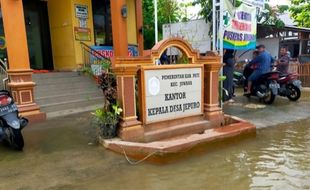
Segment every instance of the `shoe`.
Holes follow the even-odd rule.
[[[251,94],[251,92],[246,92],[245,91],[244,96],[249,97]]]
[[[233,103],[236,102],[232,99],[228,100],[229,103]]]

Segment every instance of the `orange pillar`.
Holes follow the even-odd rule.
[[[10,83],[8,84],[11,89],[11,92],[15,100],[18,105],[20,112],[23,116],[28,117],[31,121],[38,120],[44,120],[46,117],[44,113],[40,112],[39,108],[34,101],[33,91],[35,84],[32,80],[32,71],[30,68],[28,50],[24,16],[22,0],[0,0],[3,20],[4,30],[7,47],[8,58],[9,64],[9,69],[8,71]]]
[[[135,90],[135,77],[137,72],[137,68],[130,69],[128,68],[125,70],[117,68],[119,63],[115,63],[112,65],[116,68],[113,69],[117,76],[118,103],[119,101],[123,110],[121,117],[119,135],[123,140],[142,141],[141,137],[143,137],[143,129],[140,122],[137,119],[136,107]],[[127,26],[127,22],[126,17],[122,16],[122,9],[126,8],[126,0],[111,0],[111,12],[112,22],[113,44],[114,54],[115,58],[114,60],[118,57],[128,57],[128,47]]]
[[[204,67],[205,77],[204,82],[205,80],[205,89],[209,89],[211,90],[205,90],[204,101],[204,112],[205,116],[208,120],[212,122],[216,122],[216,126],[220,126],[220,124],[224,122],[224,116],[222,110],[219,105],[219,71],[222,66],[222,64],[216,63],[206,63]]]
[[[128,46],[127,27],[127,22],[126,17],[122,17],[122,8],[126,8],[126,0],[112,0],[110,1],[111,5],[111,10],[112,26],[113,44],[114,52],[114,56],[116,57],[123,56],[123,57],[128,55]]]
[[[121,118],[120,125],[119,135],[122,140],[139,141],[143,141],[144,130],[141,124],[142,124],[138,119],[136,109],[137,109],[136,100],[136,88],[135,90],[136,81],[135,77],[137,73],[138,68],[136,67],[119,68],[116,67],[114,70],[117,76],[117,85],[118,101],[123,110],[121,114]]]

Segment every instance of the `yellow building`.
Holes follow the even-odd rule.
[[[112,14],[110,0],[43,0],[18,0],[23,2],[23,8],[29,53],[30,65],[32,69],[57,70],[76,70],[79,64],[83,64],[82,56],[81,41],[90,46],[96,45],[99,46],[113,46],[111,12]],[[127,16],[126,16],[127,23],[128,39],[128,43],[137,46],[138,44],[136,14],[136,0],[126,0]],[[1,21],[0,28],[0,35],[4,36],[3,24]],[[5,50],[1,52],[2,58],[6,56]]]
[[[0,28],[0,39],[5,39],[0,41],[0,58],[8,58],[9,66],[8,72],[10,81],[9,84],[14,98],[19,106],[20,110],[24,115],[31,116],[44,117],[34,100],[33,89],[35,84],[32,80],[32,74],[34,70],[76,71],[83,62],[82,49],[81,42],[90,47],[94,46],[98,47],[107,46],[113,47],[115,56],[126,56],[128,53],[128,44],[134,45],[141,55],[143,51],[142,18],[142,0],[31,0],[0,0],[1,11]]]

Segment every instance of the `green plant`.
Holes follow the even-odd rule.
[[[187,56],[182,55],[177,61],[177,64],[188,64],[189,62],[189,60]]]
[[[102,71],[102,73],[99,77],[99,88],[101,88],[105,97],[105,108],[107,109],[109,105],[116,104],[117,94],[117,86],[116,77],[114,73],[110,72],[109,73],[109,69]]]
[[[111,110],[110,111],[103,109],[96,109],[95,112],[91,113],[93,114],[93,117],[92,124],[99,129],[99,135],[104,138],[112,138],[116,136],[118,123],[119,122],[119,118],[122,111],[122,109],[116,104],[112,105],[109,106],[111,106]]]
[[[111,72],[110,65],[106,69],[102,71],[102,73],[99,77],[99,88],[101,88],[103,92],[105,98],[104,99],[104,107],[100,109],[94,110],[96,111],[92,113],[93,116],[92,123],[95,127],[99,128],[99,135],[104,138],[112,138],[116,136],[117,129],[119,121],[120,115],[122,111],[117,102],[117,87],[116,78],[115,74]]]
[[[177,0],[158,0],[158,30],[159,40],[162,39],[163,24],[173,23],[178,22],[182,20],[187,20],[183,14]],[[150,49],[154,46],[155,42],[155,38],[154,33],[155,33],[154,20],[154,1],[152,0],[143,0],[143,19],[144,23],[143,25],[144,45],[146,49]]]
[[[91,76],[95,75],[95,73],[93,72],[99,73],[103,71],[101,70],[105,71],[109,71],[111,63],[110,60],[106,59],[101,59],[103,60],[98,60],[93,62],[91,65],[87,65],[82,68],[81,71],[83,73],[87,74]],[[92,67],[92,65],[97,65],[100,67],[96,68],[100,71],[94,71]]]
[[[92,75],[92,71],[91,67],[85,67],[87,66],[83,67],[80,71],[85,74],[90,75]]]
[[[291,2],[292,6],[290,6],[290,9],[291,15],[294,20],[298,25],[298,26],[305,27],[310,27],[310,16],[309,12],[310,8],[310,4],[309,0],[292,0]]]
[[[101,65],[102,69],[107,70],[105,71],[109,71],[111,64],[110,60],[106,59],[102,59],[104,60],[100,60],[99,63]]]
[[[111,111],[108,111],[101,108],[96,109],[95,112],[92,113],[94,117],[95,122],[100,125],[97,126],[99,126],[103,124],[114,125],[118,124],[120,113],[121,115],[122,109],[116,104],[110,106],[112,107]]]

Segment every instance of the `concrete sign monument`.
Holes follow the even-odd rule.
[[[144,57],[129,57],[125,58],[117,57],[113,59],[115,67],[113,69],[117,77],[118,91],[118,100],[123,110],[121,114],[121,120],[119,134],[122,140],[146,142],[168,138],[178,135],[200,133],[213,125],[220,126],[224,121],[224,116],[218,102],[218,74],[221,67],[220,61],[220,57],[216,55],[205,57],[200,57],[200,54],[191,47],[188,42],[178,38],[171,38],[162,41],[155,45],[150,52],[145,52]],[[187,57],[188,63],[184,64],[160,65],[155,64],[165,50],[172,47],[177,48],[181,51],[183,56]],[[138,85],[135,83],[137,79]],[[138,93],[135,92],[138,88]]]
[[[213,142],[225,138],[256,131],[254,126],[245,121],[224,115],[221,108],[219,107],[218,82],[219,71],[221,67],[220,58],[217,54],[211,52],[206,56],[202,56],[189,45],[189,43],[179,38],[171,38],[162,41],[155,45],[150,52],[145,52],[143,57],[116,57],[113,59],[114,71],[117,77],[118,99],[123,110],[121,114],[121,119],[119,133],[120,139],[106,140],[100,141],[107,148],[120,153],[124,153],[134,158],[144,159],[150,157],[160,157],[168,154],[173,157],[179,152],[184,152],[199,144]],[[165,50],[172,47],[178,48],[188,59],[188,64],[160,65],[155,64]]]

